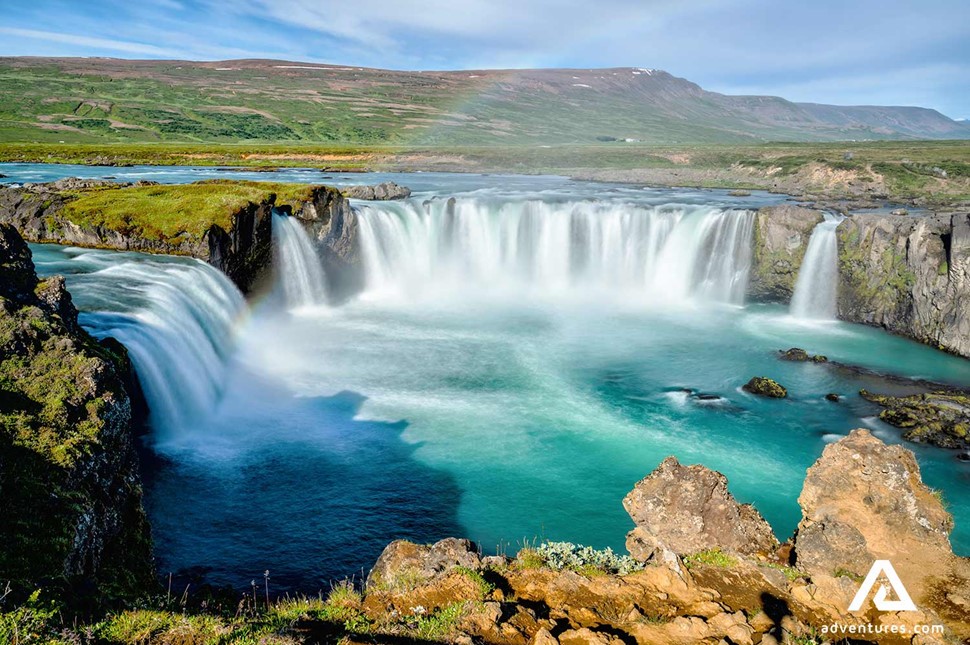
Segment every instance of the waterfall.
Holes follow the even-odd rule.
[[[655,207],[597,202],[498,201],[480,198],[465,198],[457,200],[433,200],[424,204],[410,201],[361,206],[357,213],[367,292],[407,294],[430,289],[457,291],[476,289],[530,289],[544,294],[580,290],[631,291],[652,301],[680,301],[693,298],[738,304],[743,302],[750,265],[754,216],[751,211],[675,205]]]
[[[278,279],[287,308],[296,308],[324,304],[326,300],[326,285],[324,271],[318,255],[311,240],[301,224],[293,218],[274,210],[272,217],[273,234],[275,242],[274,257]]]
[[[82,314],[81,322],[95,337],[113,336],[127,348],[149,406],[150,421],[157,434],[163,434],[199,421],[215,408],[227,377],[228,364],[233,348],[233,326],[247,308],[242,295],[229,279],[217,270],[201,262],[158,262],[145,260],[114,264],[92,274],[101,285],[108,284],[126,295],[126,299],[137,304],[132,311],[103,311]]]
[[[790,309],[792,315],[799,318],[810,319],[833,320],[837,314],[838,255],[836,230],[838,225],[844,218],[826,213],[823,221],[818,224],[813,231],[802,263],[798,274]]]

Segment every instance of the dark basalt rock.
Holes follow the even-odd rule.
[[[760,208],[755,219],[752,264],[747,294],[750,301],[788,303],[793,295],[795,282],[808,245],[808,241],[816,225],[824,219],[821,212],[789,204]]]
[[[840,319],[879,327],[964,357],[970,357],[970,308],[966,304],[970,298],[970,215],[964,211],[953,214],[936,214],[917,217],[900,215],[857,214],[840,223],[837,230],[839,255],[838,312]]]
[[[743,387],[744,390],[750,393],[770,398],[783,398],[787,397],[787,389],[774,380],[766,377],[752,377]]]
[[[272,211],[275,206],[275,197],[270,195],[261,203],[251,203],[230,214],[228,230],[213,224],[202,236],[181,236],[171,239],[148,238],[136,233],[87,224],[77,225],[66,216],[64,206],[72,200],[71,192],[86,190],[104,190],[157,185],[151,181],[120,183],[99,179],[67,178],[50,183],[0,187],[0,222],[12,224],[27,241],[44,243],[48,242],[93,248],[104,248],[196,257],[222,271],[244,292],[248,292],[272,265]],[[327,187],[313,188],[309,202],[295,207],[298,214],[324,212],[340,193]],[[347,242],[337,235],[332,245],[343,244],[340,252],[349,254],[354,247],[353,241]],[[301,217],[306,221],[313,217]]]

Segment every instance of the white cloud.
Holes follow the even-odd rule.
[[[177,57],[177,51],[149,44],[102,38],[83,36],[74,34],[27,29],[0,27],[0,33],[31,39],[95,48],[103,49],[130,54],[136,54],[152,56],[166,56]]]

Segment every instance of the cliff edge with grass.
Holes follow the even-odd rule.
[[[77,312],[60,276],[38,281],[27,245],[12,226],[0,223],[0,516],[0,582],[14,598],[21,598],[40,588],[79,602],[96,604],[143,593],[154,584],[149,528],[141,506],[141,485],[133,437],[131,400],[125,386],[134,379],[125,349],[117,342],[95,340],[78,325]]]
[[[244,292],[250,291],[272,262],[272,212],[274,208],[313,223],[314,231],[325,237],[331,221],[350,209],[340,192],[324,186],[267,182],[214,180],[182,185],[161,185],[148,182],[122,184],[101,180],[82,180],[71,178],[45,184],[29,184],[19,187],[0,187],[0,221],[15,226],[27,241],[196,257],[225,272]]]

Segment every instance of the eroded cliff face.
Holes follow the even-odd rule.
[[[336,292],[353,292],[360,284],[359,255],[356,233],[356,218],[351,207],[340,191],[326,186],[308,187],[310,199],[293,204],[279,204],[275,194],[268,192],[261,202],[252,201],[230,214],[228,228],[213,223],[199,237],[185,233],[164,239],[142,234],[136,229],[124,230],[102,226],[79,224],[71,220],[65,205],[70,204],[72,191],[111,190],[151,183],[121,184],[100,180],[65,179],[48,184],[37,184],[20,187],[0,187],[0,222],[12,224],[27,241],[195,257],[203,260],[226,274],[244,292],[248,293],[272,266],[273,243],[272,232],[272,210],[278,208],[300,219],[315,240]]]
[[[76,310],[61,277],[38,281],[28,247],[14,228],[0,223],[0,516],[0,580],[10,581],[18,594],[40,587],[62,589],[68,599],[81,592],[109,598],[133,594],[147,589],[154,579],[149,531],[141,503],[141,487],[132,429],[132,405],[124,385],[131,369],[125,351],[117,342],[98,342],[79,327]]]
[[[230,277],[242,291],[248,292],[260,275],[271,263],[272,246],[271,225],[272,198],[257,204],[252,202],[230,215],[231,226],[227,230],[218,225],[211,225],[200,238],[185,234],[172,238],[160,239],[141,235],[137,230],[119,230],[102,226],[79,224],[68,218],[63,207],[71,201],[70,190],[113,190],[147,183],[120,184],[98,180],[83,180],[69,179],[47,184],[0,188],[0,222],[11,224],[30,242],[60,244],[91,248],[100,248],[195,257],[204,260]]]
[[[316,243],[324,265],[329,284],[329,292],[339,298],[349,297],[362,288],[364,279],[359,245],[357,217],[349,202],[340,191],[327,187],[319,187],[313,191],[312,198],[290,213],[298,218]]]
[[[788,204],[761,208],[757,213],[754,232],[754,245],[748,293],[748,299],[757,302],[775,302],[788,303],[793,295],[795,283],[812,233],[816,225],[824,219],[821,212]]]
[[[970,356],[970,215],[965,214],[918,217],[867,214],[850,217],[838,226],[839,262],[838,309],[840,319],[878,326],[963,356]]]

